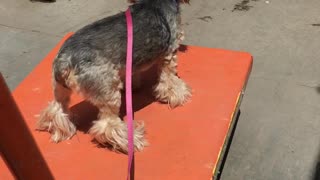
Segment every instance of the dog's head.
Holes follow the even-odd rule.
[[[129,3],[134,3],[132,4],[136,3],[139,3],[147,1],[153,1],[151,0],[128,0]],[[171,1],[176,1],[180,3],[183,3],[190,4],[190,0],[173,0]]]
[[[177,0],[181,3],[183,3],[190,4],[190,0]]]

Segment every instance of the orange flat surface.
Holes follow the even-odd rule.
[[[241,92],[251,71],[252,59],[251,54],[226,50],[189,46],[185,52],[179,52],[179,75],[194,89],[192,100],[184,106],[170,110],[167,105],[146,101],[143,95],[137,95],[133,103],[138,104],[135,114],[135,119],[145,121],[147,133],[146,137],[151,145],[135,155],[135,176],[137,180],[180,180],[211,179],[227,134]],[[51,63],[62,43],[69,36],[68,34],[27,77],[16,89],[13,93],[15,99],[43,155],[56,179],[84,180],[91,179],[105,179],[120,180],[126,178],[127,162],[127,156],[115,153],[103,148],[99,148],[91,142],[92,138],[86,132],[89,122],[95,119],[97,110],[74,96],[71,110],[77,113],[76,117],[84,125],[71,140],[56,144],[50,142],[48,133],[35,131],[36,116],[47,104],[52,99],[51,74]],[[0,179],[13,179],[4,163],[0,159]]]

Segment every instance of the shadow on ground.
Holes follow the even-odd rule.
[[[36,2],[49,3],[53,3],[57,1],[55,0],[29,0],[32,2]]]
[[[316,90],[320,95],[320,86],[318,86],[317,88],[316,86]]]
[[[315,163],[314,167],[315,165],[313,173],[311,180],[320,180],[320,151],[319,151],[315,162],[314,165]]]

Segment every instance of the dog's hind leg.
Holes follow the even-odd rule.
[[[121,90],[123,86],[119,76],[116,70],[109,70],[107,78],[100,79],[98,84],[94,92],[96,93],[90,93],[90,96],[87,96],[87,99],[96,106],[98,107],[99,111],[98,118],[90,129],[89,132],[95,139],[99,143],[103,145],[111,146],[114,151],[122,152],[126,154],[128,150],[127,127],[126,123],[120,119],[119,114],[121,102]],[[134,135],[134,142],[135,150],[139,151],[143,149],[146,144],[144,137],[144,128],[143,124],[139,125],[136,124]],[[94,78],[94,81],[97,82],[99,78]],[[85,82],[90,81],[88,77]]]
[[[60,84],[56,82],[54,82],[54,97],[55,97],[54,101],[50,102],[48,106],[40,115],[40,117],[37,123],[37,129],[40,130],[46,130],[50,132],[51,134],[51,140],[55,142],[57,142],[71,138],[75,133],[76,132],[76,128],[74,124],[69,120],[68,113],[68,107],[70,100],[71,92],[72,94],[71,90],[64,87]]]
[[[191,96],[191,88],[181,79],[177,76],[177,55],[173,54],[164,59],[162,66],[160,68],[158,84],[157,83],[154,87],[154,93],[156,98],[161,102],[168,103],[171,108],[172,108],[183,105]]]
[[[89,131],[94,137],[97,142],[103,145],[111,146],[114,151],[122,152],[126,154],[128,150],[127,129],[126,123],[120,119],[118,115],[112,112],[111,108],[107,106],[99,106],[99,112],[98,119],[93,125]],[[146,144],[144,137],[144,128],[143,124],[135,127],[134,138],[134,146],[136,151],[141,151]]]

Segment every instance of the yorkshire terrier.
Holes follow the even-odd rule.
[[[41,114],[37,126],[38,130],[46,130],[50,132],[52,142],[58,142],[71,138],[76,132],[76,126],[68,117],[69,112],[68,108],[70,100],[71,93],[76,92],[80,94],[88,101],[99,109],[98,119],[93,124],[89,132],[99,144],[111,146],[116,151],[127,153],[127,128],[126,124],[119,116],[125,71],[127,43],[127,31],[126,18],[124,12],[99,20],[82,28],[74,34],[63,44],[54,61],[52,73],[53,79],[54,99]],[[189,0],[131,0],[132,5],[129,7],[132,13],[133,25],[133,72],[134,78],[154,65],[158,64],[158,80],[156,84],[153,88],[155,98],[161,102],[168,103],[171,108],[182,105],[188,101],[192,94],[191,89],[182,79],[177,76],[177,52],[180,42],[184,39],[184,34],[181,28],[181,12],[180,7],[181,3],[189,3]],[[148,144],[144,137],[144,125],[135,123],[134,140],[135,151],[140,151]],[[133,86],[139,85],[138,78],[133,80]]]

